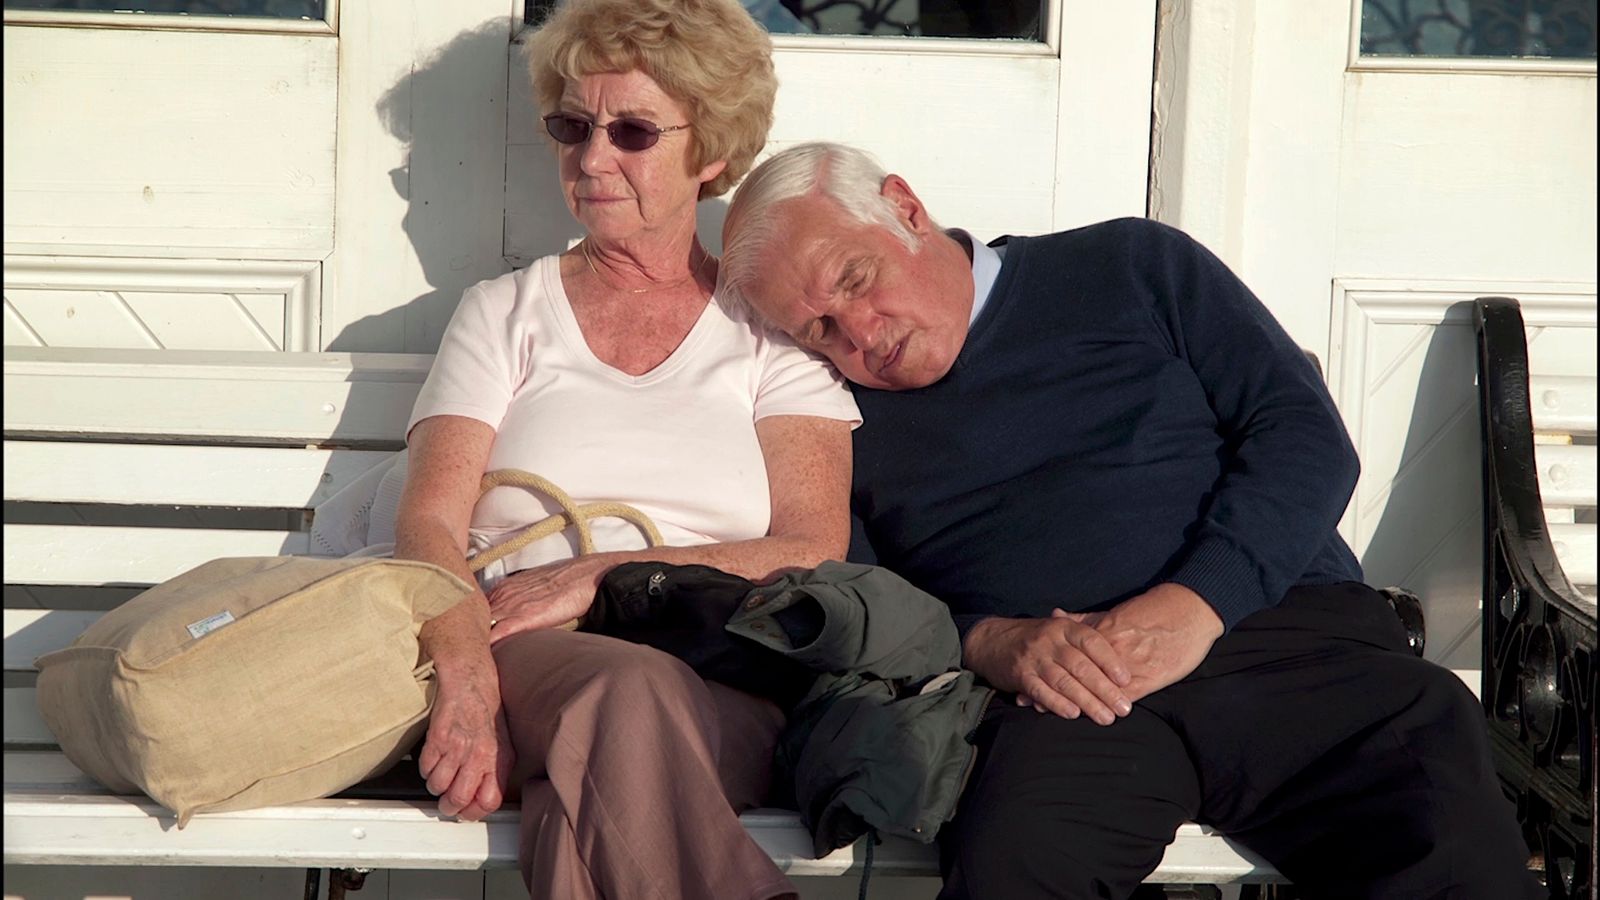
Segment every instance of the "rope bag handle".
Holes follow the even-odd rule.
[[[648,546],[652,548],[662,545],[663,539],[658,529],[648,516],[633,506],[618,502],[596,502],[579,505],[563,490],[545,478],[519,469],[506,468],[486,472],[480,482],[480,497],[494,488],[504,486],[519,487],[544,494],[553,499],[562,510],[528,526],[513,538],[473,556],[468,562],[469,570],[474,573],[535,541],[573,527],[577,528],[580,556],[596,552],[589,520],[600,517],[617,517],[636,525],[645,535]]]

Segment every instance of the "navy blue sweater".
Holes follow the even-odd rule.
[[[1002,272],[951,371],[933,386],[899,393],[854,388],[865,423],[856,433],[853,507],[880,562],[949,604],[963,633],[985,615],[1044,616],[1056,605],[1073,612],[1106,608],[1162,582],[1183,583],[1211,603],[1228,629],[1249,613],[1276,604],[1290,586],[1362,579],[1359,565],[1335,530],[1358,476],[1355,452],[1317,370],[1256,298],[1218,259],[1181,232],[1145,219],[1122,219],[1049,236],[1006,239]]]

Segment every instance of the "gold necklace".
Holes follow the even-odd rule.
[[[711,255],[702,248],[702,257],[698,265],[686,276],[669,284],[637,289],[630,289],[616,288],[606,282],[605,278],[598,272],[587,247],[589,239],[586,237],[578,246],[591,271],[600,282],[615,290],[622,290],[632,294],[640,294],[672,289],[699,275]]]

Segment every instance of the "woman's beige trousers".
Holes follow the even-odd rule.
[[[494,647],[504,705],[517,758],[509,792],[521,792],[520,865],[533,898],[628,900],[639,898],[744,898],[766,900],[795,890],[740,824],[736,812],[761,804],[767,790],[772,750],[784,716],[774,704],[700,678],[678,659],[650,648],[592,634],[547,629],[505,638]]]

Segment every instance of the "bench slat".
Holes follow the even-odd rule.
[[[306,554],[310,546],[308,533],[270,530],[228,530],[86,526],[22,525],[4,525],[6,582],[13,584],[69,585],[157,584],[212,559],[235,556],[266,556]]]
[[[6,791],[5,863],[9,864],[172,865],[329,867],[364,866],[405,869],[467,869],[516,867],[517,808],[506,807],[478,823],[452,822],[443,827],[431,802],[376,800],[318,800],[291,805],[197,816],[185,829],[176,830],[174,816],[147,798],[45,791]],[[759,844],[793,875],[838,875],[860,865],[855,848],[843,848],[818,861],[809,859],[811,841],[793,812],[762,809],[745,814],[741,820]],[[874,871],[886,874],[930,874],[937,870],[932,848],[893,838],[874,850]],[[1207,853],[1210,866],[1225,866],[1228,854]],[[6,765],[29,765],[25,754],[8,754]],[[1197,834],[1204,844],[1223,843]],[[1240,858],[1239,869],[1251,866]]]
[[[7,790],[5,797],[5,864],[162,865],[334,867],[362,866],[397,869],[503,869],[516,867],[517,809],[506,807],[478,823],[452,822],[443,828],[431,803],[419,801],[321,800],[280,807],[199,816],[179,831],[171,814],[146,798]],[[1182,826],[1149,881],[1173,883],[1262,883],[1282,880],[1268,864],[1206,828],[1190,823]],[[794,812],[756,809],[741,816],[741,821],[755,840],[790,876],[834,876],[858,873],[864,862],[863,846],[844,847],[818,860],[809,859],[811,840]],[[873,873],[884,875],[935,875],[938,869],[933,847],[888,837],[874,851]],[[7,754],[6,768],[24,764],[25,754]]]
[[[5,795],[4,862],[9,864],[273,866],[457,869],[502,868],[514,865],[517,835],[515,810],[502,810],[480,823],[456,823],[445,829],[424,802],[318,800],[296,805],[197,817],[187,828],[176,829],[174,816],[146,798],[8,791]]]
[[[1545,507],[1596,507],[1597,481],[1597,446],[1592,444],[1581,445],[1567,444],[1562,445],[1538,444],[1534,447],[1538,481],[1542,501]]]
[[[4,614],[4,646],[3,661],[5,672],[30,672],[34,670],[33,660],[40,655],[67,646],[104,613],[96,611],[16,609],[5,609]]]
[[[94,504],[177,505],[305,509],[315,505],[393,454],[389,451],[374,451],[38,441],[7,441],[4,446],[4,497],[11,501]]]
[[[8,434],[77,433],[170,436],[203,436],[252,441],[374,441],[397,446],[433,357],[409,354],[236,352],[6,347],[4,353],[5,429]]]
[[[1597,582],[1597,526],[1593,523],[1553,524],[1548,526],[1557,557],[1569,581],[1578,586],[1594,586]]]
[[[1595,377],[1567,376],[1532,376],[1529,381],[1529,397],[1535,432],[1596,435],[1597,409],[1597,382]]]
[[[4,745],[8,750],[20,748],[53,748],[57,743],[55,737],[48,729],[39,714],[33,688],[5,688],[3,713],[4,733]],[[5,776],[8,789],[13,785],[13,773],[8,771]]]
[[[3,756],[7,791],[37,793],[72,793],[107,794],[111,793],[84,774],[59,751],[34,751],[18,752],[6,751]]]

